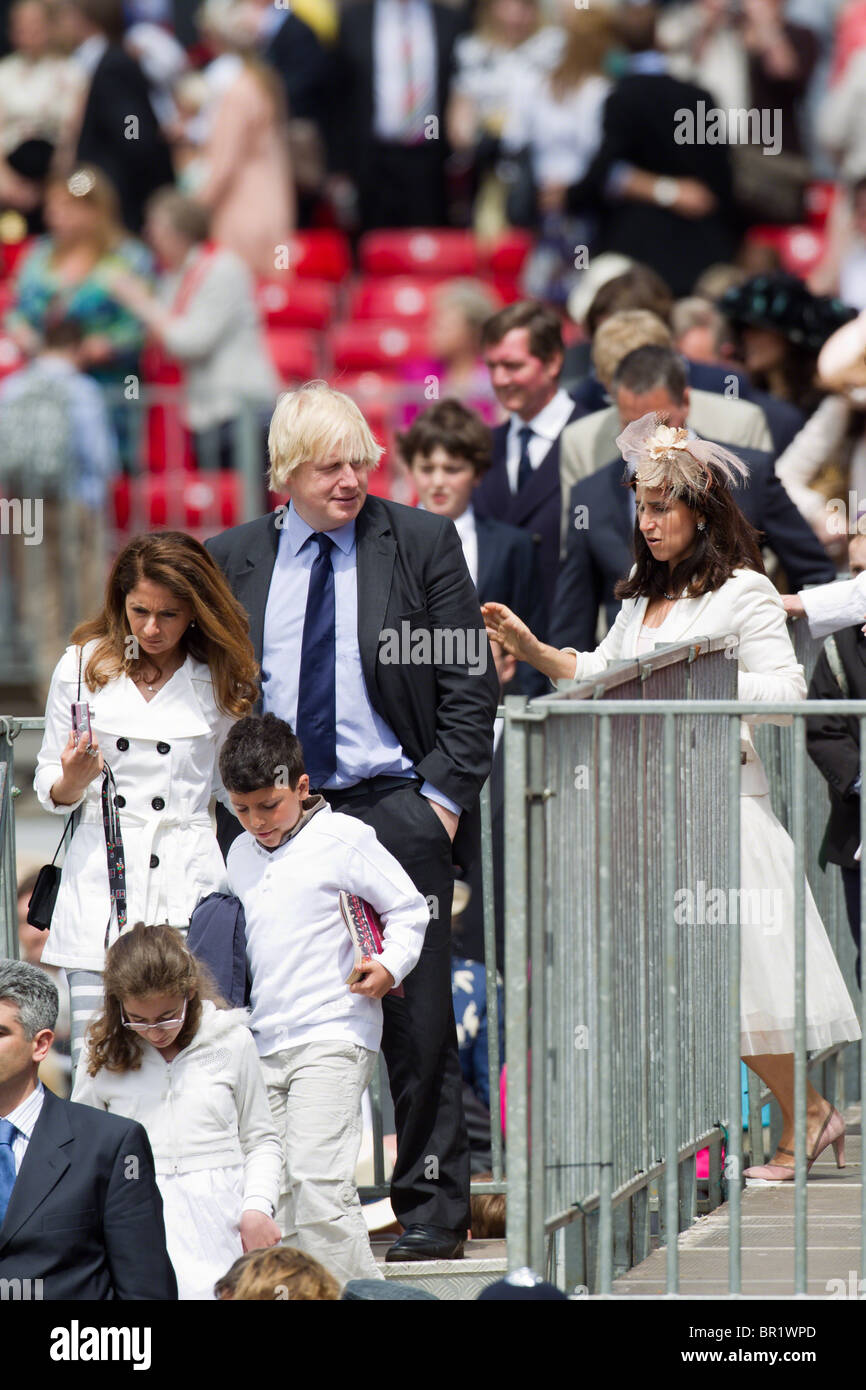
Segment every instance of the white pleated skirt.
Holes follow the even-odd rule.
[[[741,945],[741,1056],[794,1052],[794,961],[795,957],[794,842],[773,813],[769,796],[741,796],[741,888],[738,911]],[[806,1046],[811,1051],[861,1037],[856,1011],[807,882],[805,908],[806,964]]]
[[[243,1165],[236,1165],[176,1175],[158,1175],[157,1180],[163,1201],[167,1248],[177,1279],[179,1300],[213,1300],[215,1283],[243,1252],[239,1229],[243,1200]]]

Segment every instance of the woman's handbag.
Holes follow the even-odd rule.
[[[57,856],[73,824],[74,816],[69,816],[66,821],[61,839],[51,863],[44,865],[39,869],[36,881],[28,904],[26,920],[29,924],[45,931],[49,930],[58,892],[62,870],[56,863]]]
[[[49,931],[59,887],[63,867],[56,864],[57,857],[68,833],[74,833],[75,823],[75,812],[67,818],[61,838],[51,862],[40,868],[28,905],[26,921],[40,930]],[[78,676],[78,702],[81,697],[82,652],[80,653]]]

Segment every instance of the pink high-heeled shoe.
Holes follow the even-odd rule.
[[[831,1106],[819,1133],[812,1152],[807,1161],[807,1174],[820,1155],[829,1145],[833,1145],[837,1168],[844,1168],[846,1164],[844,1147],[846,1127],[844,1120],[836,1109]],[[752,1167],[744,1171],[744,1176],[748,1185],[760,1185],[794,1180],[795,1170],[793,1165],[789,1166],[772,1163],[765,1165]],[[778,1152],[794,1157],[793,1152],[779,1145]]]

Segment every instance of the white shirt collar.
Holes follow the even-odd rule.
[[[514,413],[510,418],[513,435],[526,424],[532,429],[533,433],[553,442],[558,438],[575,408],[575,402],[563,388],[559,388],[552,398],[535,417],[527,422]]]
[[[44,1098],[44,1089],[41,1081],[37,1081],[36,1088],[20,1105],[3,1117],[18,1129],[29,1141],[31,1137],[40,1113]]]
[[[461,541],[465,544],[466,539],[474,535],[476,530],[474,512],[471,503],[466,509],[458,518],[454,519],[454,523]]]
[[[315,530],[298,513],[290,500],[287,519],[284,523],[284,528],[287,532],[287,540],[292,554],[296,556]],[[334,530],[325,533],[344,554],[349,554],[355,542],[356,519],[352,519]]]

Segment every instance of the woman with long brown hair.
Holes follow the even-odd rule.
[[[603,670],[610,662],[642,655],[656,646],[714,634],[738,638],[738,699],[784,703],[805,698],[806,684],[789,639],[782,599],[764,574],[755,532],[735,505],[730,486],[746,467],[723,447],[688,437],[686,429],[668,427],[650,414],[628,426],[616,442],[631,469],[636,504],[635,567],[616,592],[624,601],[612,630],[594,652],[560,651],[541,642],[502,604],[486,604],[483,609],[488,635],[553,679],[582,679]],[[772,812],[766,777],[749,732],[751,717],[741,722],[741,890],[760,893],[761,921],[741,922],[740,1042],[743,1059],[769,1087],[779,1103],[784,1124],[774,1162],[745,1171],[747,1181],[759,1183],[794,1179],[794,848],[790,838]],[[857,1017],[812,895],[806,882],[806,1044],[810,1051],[861,1037]],[[844,1164],[844,1119],[810,1084],[807,1091],[807,1153],[810,1165],[832,1142],[839,1167]],[[786,723],[786,717],[769,715],[769,722]]]
[[[47,701],[45,732],[34,783],[42,807],[59,816],[81,809],[67,854],[43,960],[66,969],[71,993],[73,1064],[80,1050],[84,1028],[102,998],[101,974],[106,948],[130,924],[140,919],[185,928],[198,899],[225,886],[224,865],[207,811],[212,793],[220,791],[216,757],[230,725],[252,707],[257,695],[257,671],[245,615],[204,546],[181,532],[164,532],[132,539],[118,555],[109,577],[102,613],[78,627],[54,672]],[[89,725],[72,730],[72,703],[89,704]]]

